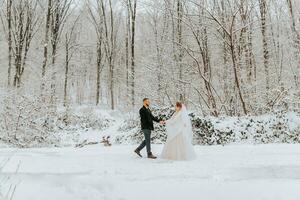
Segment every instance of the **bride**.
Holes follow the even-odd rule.
[[[170,119],[166,121],[167,139],[166,143],[163,149],[161,156],[162,159],[177,160],[193,160],[196,156],[193,148],[192,141],[193,135],[191,121],[190,121],[186,107],[181,103],[177,101],[175,108],[176,112],[174,114]]]

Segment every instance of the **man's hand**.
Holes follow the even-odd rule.
[[[163,125],[167,123],[163,120],[159,122],[159,123]]]

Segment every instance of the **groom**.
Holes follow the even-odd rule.
[[[139,111],[140,116],[141,120],[141,128],[144,135],[145,139],[140,145],[134,152],[140,157],[142,157],[142,155],[140,153],[141,150],[146,146],[148,158],[152,159],[156,159],[157,157],[154,156],[151,151],[151,142],[150,144],[151,136],[151,131],[154,130],[153,123],[153,121],[158,122],[162,124],[164,124],[164,121],[160,120],[156,117],[153,116],[149,108],[150,102],[151,101],[147,98],[144,98],[143,101],[143,106]]]

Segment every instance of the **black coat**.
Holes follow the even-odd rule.
[[[141,128],[144,129],[154,130],[153,121],[157,122],[161,121],[158,118],[153,116],[149,108],[146,108],[144,105],[140,110],[139,112],[141,120]]]

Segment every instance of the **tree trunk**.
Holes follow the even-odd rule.
[[[296,27],[296,22],[295,15],[294,11],[293,2],[292,0],[287,0],[288,8],[289,9],[289,13],[291,20],[291,27],[293,34],[294,52],[294,54],[297,59],[297,67],[296,71],[297,71],[294,75],[294,79],[295,85],[298,89],[299,88],[300,82],[299,74],[300,72],[300,55],[299,57],[300,51],[300,34]],[[300,90],[298,90],[298,94],[300,94]]]
[[[96,86],[96,104],[97,106],[100,102],[100,95],[101,83],[100,81],[102,68],[101,64],[102,66],[102,39],[101,37],[97,43],[97,69]]]
[[[51,21],[52,5],[52,0],[48,0],[48,4],[46,18],[46,25],[45,32],[44,45],[43,56],[44,58],[42,68],[42,77],[43,79],[45,78],[47,62],[48,60],[48,51],[49,33]],[[42,90],[44,90],[45,82],[45,81],[46,80],[42,80]]]
[[[69,42],[68,37],[66,34],[65,45],[65,51],[66,55],[65,56],[65,70],[64,85],[64,105],[66,108],[67,102],[67,95],[68,81],[69,65]]]
[[[12,21],[14,26],[11,30],[11,33],[14,39],[14,52],[15,72],[13,84],[14,86],[19,88],[21,86],[21,82],[22,76],[24,72],[25,67],[28,53],[36,25],[36,21],[39,19],[33,14],[36,12],[36,1],[35,3],[28,1],[24,1],[26,2],[21,2],[17,5],[13,7],[12,12]]]
[[[131,101],[133,108],[135,104],[135,32],[136,16],[136,12],[137,0],[133,0],[133,2],[130,0],[128,0],[127,5],[130,12],[130,20],[127,22],[131,22],[131,27],[130,34],[131,32],[130,39],[130,45],[131,55],[130,53],[131,59],[130,58],[131,63],[130,69],[131,73]]]
[[[270,91],[270,85],[269,66],[269,54],[267,38],[267,32],[266,34],[267,28],[266,22],[267,10],[267,1],[265,0],[261,0],[259,1],[260,5],[260,9],[261,23],[262,43],[263,47],[263,59],[266,81],[266,102],[270,101],[269,100],[268,94]]]
[[[12,0],[7,0],[7,15],[8,33],[8,86],[12,85],[11,84],[11,78],[12,60]]]
[[[178,0],[177,3],[177,42],[178,46],[177,63],[179,66],[179,78],[180,82],[184,81],[183,80],[183,67],[182,63],[183,59],[183,50],[182,46],[183,38],[182,34],[183,32],[182,22],[183,16],[183,6],[181,0]],[[179,83],[179,88],[180,92],[179,96],[179,100],[183,102],[185,98],[184,91],[183,83]]]
[[[130,79],[129,70],[130,70],[129,65],[129,61],[130,51],[129,47],[130,39],[130,23],[130,9],[127,1],[127,14],[126,19],[125,42],[125,57],[126,75],[126,98],[129,98],[130,91],[130,87],[129,83]]]
[[[233,39],[231,37],[231,44],[230,48],[231,52],[231,56],[233,65],[234,74],[235,84],[238,90],[239,99],[240,99],[242,106],[244,114],[247,115],[248,111],[247,113],[246,103],[245,103],[241,88],[240,83],[238,72],[237,62],[236,61],[235,48]]]

